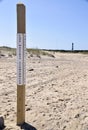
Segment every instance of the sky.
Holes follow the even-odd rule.
[[[3,46],[16,47],[17,43],[17,16],[16,7],[17,3],[22,2],[26,7],[26,47],[29,48],[49,49],[58,49],[71,50],[72,46],[72,43],[74,43],[74,49],[77,50],[88,50],[88,1],[86,0],[19,0],[0,0],[0,46]]]

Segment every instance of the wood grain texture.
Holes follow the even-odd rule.
[[[17,125],[23,124],[25,121],[25,85],[17,85]]]
[[[23,4],[17,4],[17,33],[26,33],[26,21],[25,18],[26,20],[25,16],[26,18],[25,13],[25,5]]]

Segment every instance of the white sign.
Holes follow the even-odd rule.
[[[26,83],[26,35],[21,33],[18,33],[17,36],[17,84],[20,85],[25,85]]]

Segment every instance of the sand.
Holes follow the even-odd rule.
[[[55,53],[55,58],[51,57],[35,57],[27,58],[27,64],[26,62],[27,67],[26,90],[26,101],[25,106],[26,118],[26,122],[31,125],[37,130],[88,130],[88,55],[81,54],[61,53]],[[16,77],[16,57],[4,57],[0,58],[0,116],[4,116],[5,126],[5,130],[19,130],[22,129],[18,126],[16,126],[16,102],[17,98],[16,96],[17,92]],[[26,128],[23,129],[27,130]]]

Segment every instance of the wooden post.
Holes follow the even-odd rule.
[[[18,4],[17,5],[17,125],[20,125],[24,123],[25,121],[25,85],[26,71],[25,66],[26,68],[26,56],[25,58],[26,52],[26,34],[25,36],[26,31],[25,22],[26,24],[25,19],[25,5],[21,3],[20,3]]]

